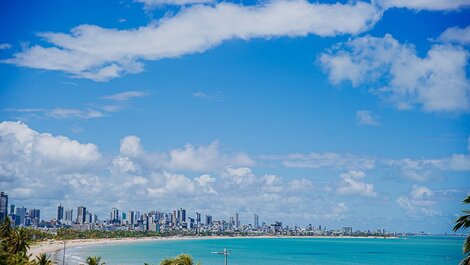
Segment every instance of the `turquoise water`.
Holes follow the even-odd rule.
[[[68,250],[68,264],[79,264],[78,260],[88,256],[101,256],[107,265],[122,264],[142,264],[146,262],[157,264],[165,257],[170,257],[182,253],[190,253],[196,261],[201,261],[203,265],[223,265],[223,256],[209,253],[227,248],[232,250],[228,264],[249,264],[253,265],[266,264],[272,265],[289,264],[348,264],[415,265],[427,265],[442,264],[457,265],[462,258],[461,248],[464,238],[452,237],[411,237],[409,238],[386,239],[332,238],[260,238],[208,239],[141,242],[125,244],[108,244],[97,246],[74,248]]]

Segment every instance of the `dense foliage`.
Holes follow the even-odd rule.
[[[81,231],[70,229],[62,228],[64,229],[58,229],[55,239],[61,240],[80,239],[89,239],[112,238],[118,238],[141,237],[153,237],[162,236],[158,232],[152,231],[136,231],[114,230],[110,231],[100,230],[91,230]]]
[[[470,226],[470,210],[463,210],[464,215],[460,216],[455,222],[456,223],[453,229],[455,231],[457,231],[461,229],[468,229]],[[462,261],[460,264],[463,265],[470,265],[470,235],[468,235],[464,242],[463,247],[463,252],[466,256]],[[466,196],[468,197],[462,202],[465,204],[470,204],[470,196]]]
[[[7,216],[0,226],[0,265],[43,265],[41,264],[49,265],[54,264],[46,255],[42,256],[43,255],[38,256],[35,261],[30,261],[30,256],[27,254],[31,243],[35,240],[42,240],[48,237],[46,234],[36,230],[19,227],[15,228],[11,227],[10,219]]]

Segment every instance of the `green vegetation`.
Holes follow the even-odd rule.
[[[31,240],[31,238],[26,229],[22,228],[11,228],[11,223],[9,218],[7,217],[0,226],[0,264],[2,265],[25,264],[29,264],[29,258],[27,254]]]
[[[463,210],[461,211],[465,214],[461,216],[454,222],[456,223],[453,229],[454,232],[459,230],[462,229],[466,229],[470,227],[470,210]],[[470,265],[470,235],[468,235],[465,240],[463,246],[463,253],[467,256],[461,261],[460,265]],[[466,196],[468,197],[462,202],[465,204],[470,204],[470,196]]]
[[[173,258],[167,258],[163,259],[160,263],[160,265],[194,265],[194,262],[192,256],[188,254],[181,254]],[[199,262],[195,265],[200,265],[201,263]]]
[[[89,239],[112,238],[117,238],[140,237],[154,237],[161,236],[160,234],[154,231],[135,231],[115,230],[111,231],[99,230],[92,230],[80,231],[72,229],[63,228],[57,230],[57,234],[54,239],[60,240],[81,239]]]
[[[103,265],[107,264],[105,262],[101,262],[101,257],[93,256],[92,257],[88,257],[86,260],[86,264],[91,265]]]
[[[36,265],[50,265],[57,264],[51,260],[50,259],[50,255],[48,255],[44,253],[43,253],[36,257],[36,259],[34,261]]]
[[[31,243],[37,240],[43,240],[52,236],[46,233],[44,233],[38,230],[23,228],[12,228],[10,219],[7,217],[0,225],[0,265],[49,265],[54,264],[47,255],[43,254],[39,255],[34,261],[30,261],[30,257],[27,253]]]

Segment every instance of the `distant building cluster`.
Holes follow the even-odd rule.
[[[74,209],[65,209],[62,204],[58,204],[56,217],[49,221],[41,221],[39,208],[27,210],[24,206],[16,207],[12,204],[8,206],[8,195],[1,191],[0,198],[0,221],[9,216],[14,226],[26,226],[50,228],[70,228],[82,231],[87,230],[104,230],[151,231],[174,234],[225,234],[223,233],[246,235],[276,235],[299,236],[362,236],[373,235],[378,236],[393,235],[383,229],[372,231],[353,231],[352,227],[344,227],[339,230],[329,230],[325,227],[309,225],[305,227],[295,227],[284,226],[280,220],[270,224],[260,221],[260,216],[253,212],[253,224],[242,224],[237,213],[225,220],[214,220],[212,215],[195,212],[191,218],[185,208],[181,208],[168,212],[153,211],[145,212],[133,210],[121,211],[117,208],[112,208],[107,219],[100,220],[97,215],[91,212],[84,206],[78,206],[74,215]]]

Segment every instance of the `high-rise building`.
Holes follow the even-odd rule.
[[[65,221],[69,224],[71,224],[73,221],[73,209],[67,209],[65,212]]]
[[[172,218],[171,223],[174,225],[172,226],[176,226],[178,222],[178,218],[177,211],[175,210],[173,210]]]
[[[84,224],[86,219],[85,215],[86,213],[86,207],[82,206],[79,206],[77,209],[77,223],[80,224]]]
[[[255,229],[259,228],[259,217],[255,212],[254,214],[254,221],[253,225],[254,223],[254,228],[257,228]]]
[[[119,210],[116,208],[112,208],[112,210],[110,218],[111,223],[119,223],[120,221]]]
[[[201,213],[197,212],[196,213],[196,222],[197,224],[201,223]]]
[[[206,215],[205,225],[208,226],[212,225],[212,216],[210,215]]]
[[[235,213],[235,227],[238,228],[240,227],[239,214],[237,213]]]
[[[15,212],[16,217],[15,222],[15,224],[16,226],[21,225],[25,225],[26,210],[28,210],[24,207],[16,207]]]
[[[186,210],[181,208],[178,211],[178,216],[177,218],[179,223],[183,223],[186,222]]]
[[[62,222],[64,218],[64,207],[60,204],[57,209],[57,220],[58,222]]]
[[[0,222],[2,222],[8,215],[8,196],[6,193],[2,192],[0,192]]]
[[[85,216],[85,223],[86,223],[90,224],[93,223],[93,214],[88,211],[86,211]]]
[[[40,210],[38,209],[31,209],[29,214],[32,224],[37,225],[39,225],[40,221]]]
[[[134,211],[128,211],[128,217],[127,215],[128,221],[128,223],[132,225],[134,225],[136,223],[135,220],[135,215]]]
[[[12,204],[10,206],[10,215],[14,215],[15,213],[15,206],[16,205]]]

